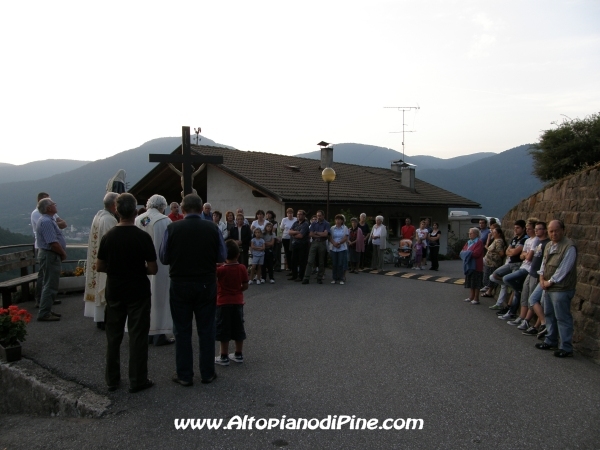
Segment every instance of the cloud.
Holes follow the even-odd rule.
[[[489,34],[482,34],[480,35],[473,36],[473,41],[471,45],[470,49],[468,53],[468,57],[471,58],[484,57],[489,55],[489,50],[493,45],[496,41],[496,36]]]

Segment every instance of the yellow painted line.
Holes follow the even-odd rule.
[[[438,282],[442,282],[442,283],[447,281],[451,278],[449,277],[442,277],[434,281]]]
[[[401,277],[406,278],[411,278],[416,274],[409,273],[405,273],[407,274],[401,275]]]
[[[369,273],[374,274],[378,274],[378,270],[372,270],[374,271],[370,271]]]
[[[464,285],[465,281],[464,279],[458,279],[458,280],[454,282],[454,284],[463,285]]]
[[[433,277],[431,276],[421,276],[417,279],[422,280],[427,280]]]
[[[401,272],[388,272],[386,273],[385,274],[385,275],[390,276],[396,275],[397,274]]]

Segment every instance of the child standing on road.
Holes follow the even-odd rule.
[[[261,267],[264,263],[265,246],[265,242],[262,236],[262,232],[260,228],[254,228],[254,237],[251,241],[252,259],[251,277],[250,285],[254,282],[257,284],[261,284],[261,280],[264,284],[265,280],[258,279],[261,275]]]
[[[263,275],[261,281],[264,282],[268,273],[271,285],[275,283],[273,275],[274,262],[275,256],[274,251],[276,240],[275,236],[273,234],[273,226],[271,223],[267,223],[264,230],[263,239],[265,242],[265,246],[264,265],[262,269],[262,273]]]
[[[220,356],[215,358],[215,364],[228,366],[230,360],[243,364],[243,342],[246,338],[244,326],[243,308],[244,302],[243,291],[248,290],[248,275],[245,266],[238,263],[239,248],[234,240],[226,240],[227,256],[226,263],[217,268],[218,289],[217,294],[216,327],[216,340],[220,342]],[[229,340],[235,340],[235,353],[228,354]]]

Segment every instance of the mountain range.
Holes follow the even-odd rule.
[[[171,153],[181,142],[180,137],[166,137],[152,140],[136,148],[124,151],[107,158],[92,162],[74,161],[75,164],[83,164],[76,168],[64,163],[65,171],[51,176],[28,179],[21,177],[20,181],[4,182],[0,178],[0,226],[12,231],[30,235],[30,215],[36,204],[37,192],[46,191],[57,201],[59,214],[76,227],[88,227],[95,213],[102,208],[101,200],[104,194],[107,181],[121,168],[127,171],[126,185],[132,186],[155,166],[148,162],[148,153]],[[416,165],[416,177],[423,180],[478,202],[482,205],[482,209],[473,212],[490,216],[502,217],[512,206],[542,187],[542,183],[532,175],[532,159],[528,152],[529,145],[522,145],[501,153],[479,153],[447,159],[424,155],[406,157],[406,161]],[[334,145],[334,162],[341,162],[380,167],[390,167],[390,162],[402,159],[402,153],[390,149],[360,144],[347,143]],[[301,157],[320,158],[320,150],[313,152],[295,155]],[[202,143],[208,145],[226,146],[203,137]],[[50,169],[43,169],[45,161],[39,161],[30,165],[41,167],[46,175]],[[24,166],[8,166],[15,172]],[[49,160],[49,167],[55,167],[56,160]],[[0,171],[7,166],[0,163]]]
[[[497,154],[490,152],[483,152],[446,159],[425,155],[409,156],[403,157],[402,153],[388,148],[362,144],[350,143],[334,144],[334,161],[367,166],[389,168],[392,161],[404,160],[405,162],[416,165],[418,171],[429,169],[450,169],[457,168],[476,161]],[[313,159],[320,159],[320,150],[294,155]]]
[[[6,183],[16,181],[36,180],[46,178],[56,174],[67,172],[78,168],[89,163],[91,161],[84,161],[61,159],[47,159],[49,160],[36,161],[21,165],[16,165],[4,163],[0,163],[0,183]]]
[[[498,153],[483,152],[446,159],[424,155],[406,156],[404,161],[416,165],[416,177],[420,179],[480,203],[483,209],[467,209],[468,213],[483,214],[500,218],[517,203],[541,188],[543,183],[533,175],[533,160],[529,153],[530,144],[526,144]],[[334,161],[389,168],[392,161],[402,160],[402,153],[386,148],[352,143],[334,144],[333,157]],[[316,151],[297,155],[313,159],[320,159],[320,151]]]

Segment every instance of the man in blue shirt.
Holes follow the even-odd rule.
[[[309,278],[312,272],[313,267],[315,263],[315,258],[318,257],[318,264],[317,283],[321,284],[324,276],[325,264],[327,256],[327,242],[330,230],[330,225],[324,218],[324,214],[322,210],[318,210],[317,213],[317,221],[312,223],[309,228],[309,235],[312,241],[308,257],[308,261],[302,284],[309,284]]]
[[[42,283],[43,283],[40,299],[40,307],[37,320],[43,322],[60,321],[60,315],[52,311],[51,308],[55,300],[58,291],[61,268],[61,261],[66,260],[66,243],[61,231],[54,217],[57,213],[57,204],[50,198],[44,198],[38,202],[38,210],[41,216],[36,225],[36,236],[39,252],[40,269],[43,273]]]

